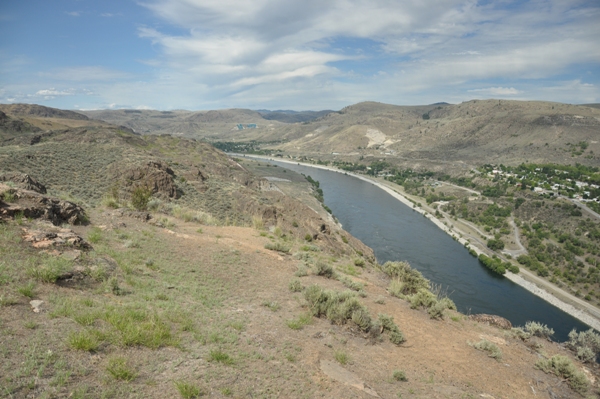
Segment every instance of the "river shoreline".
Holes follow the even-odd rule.
[[[547,302],[598,331],[600,331],[600,311],[588,304],[546,281],[539,278],[523,268],[520,272],[528,278],[507,271],[504,277]],[[405,205],[427,218],[439,228],[458,242],[474,250],[477,255],[486,253],[475,244],[462,237],[464,233],[459,229],[449,227],[425,210],[414,205],[412,201],[398,191],[372,178],[337,169],[327,166],[310,164],[277,158],[245,154],[228,154],[234,156],[239,156],[298,165],[320,169],[351,176],[372,184],[381,189]],[[598,316],[591,315],[588,311],[594,311]],[[572,303],[580,304],[581,308],[574,305]],[[556,293],[549,292],[549,288]],[[563,299],[569,300],[570,304]]]

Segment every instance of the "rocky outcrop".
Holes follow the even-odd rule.
[[[48,197],[34,191],[12,188],[0,182],[0,219],[5,218],[13,218],[17,216],[36,219],[45,219],[58,226],[64,223],[75,224],[81,224],[87,221],[84,209],[78,205],[69,201],[65,201],[55,198]]]
[[[131,188],[141,186],[145,186],[151,190],[153,194],[158,194],[170,198],[178,198],[179,196],[174,180],[174,172],[165,162],[159,161],[149,161],[144,165],[132,168],[125,171],[122,175],[123,182],[126,186]]]
[[[482,314],[469,315],[469,318],[472,320],[501,328],[502,329],[509,330],[513,327],[510,321],[502,317],[496,315]]]
[[[8,172],[6,173],[0,174],[0,182],[13,182],[20,188],[37,192],[42,194],[46,194],[46,187],[33,178],[29,175],[24,173],[14,172]]]
[[[66,247],[70,249],[76,248],[79,249],[88,249],[92,247],[80,236],[70,229],[60,228],[50,225],[46,225],[40,224],[37,229],[31,229],[23,228],[23,241],[28,242],[35,248],[42,249]]]

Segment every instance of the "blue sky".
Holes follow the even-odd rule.
[[[457,103],[472,99],[492,98],[583,103],[600,102],[600,3],[596,0],[533,0],[529,1],[421,0],[177,0],[24,0],[0,2],[0,103],[25,102],[69,109],[136,108],[200,110],[238,107],[257,109],[335,109],[366,100],[403,105],[429,104],[443,101]]]

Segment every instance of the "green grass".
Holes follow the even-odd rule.
[[[262,306],[266,307],[270,310],[274,312],[279,310],[281,307],[279,303],[275,301],[263,301],[262,304]]]
[[[70,334],[67,341],[69,346],[73,349],[78,350],[94,352],[98,349],[100,343],[97,335],[89,330],[81,330],[83,331],[74,332]]]
[[[101,229],[97,227],[93,227],[90,232],[89,232],[87,237],[89,242],[94,243],[92,244],[97,244],[101,242],[103,238],[103,233]]]
[[[293,330],[299,330],[303,328],[303,327],[312,323],[312,315],[311,315],[307,313],[300,315],[294,319],[290,320],[289,319],[286,323],[289,328]]]
[[[230,365],[234,364],[234,361],[232,357],[228,354],[219,349],[214,349],[209,352],[209,361],[212,362],[216,362],[228,365]]]
[[[135,379],[137,375],[133,369],[128,365],[126,359],[121,357],[117,357],[109,359],[108,364],[106,370],[114,379],[129,382]]]
[[[349,356],[345,351],[341,350],[338,350],[334,352],[334,357],[337,362],[343,365],[346,365],[349,361]]]
[[[539,360],[535,365],[535,367],[547,373],[552,373],[566,380],[571,388],[575,391],[583,395],[589,390],[590,383],[584,373],[576,368],[576,367],[568,357],[559,355],[556,355],[551,358],[546,360]]]
[[[404,371],[402,370],[394,370],[393,374],[392,376],[394,380],[404,382],[408,380]]]
[[[22,295],[29,298],[33,298],[34,296],[35,283],[31,282],[28,282],[28,283],[17,288],[17,291]]]
[[[26,274],[30,277],[45,283],[55,283],[61,275],[72,269],[72,262],[61,257],[44,256],[39,258],[32,258],[29,260],[29,264],[26,269]]]
[[[179,380],[181,381],[175,381],[174,383],[178,391],[182,398],[187,399],[193,399],[203,395],[202,390],[195,384]]]

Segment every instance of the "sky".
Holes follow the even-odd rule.
[[[0,3],[0,103],[33,103],[64,109],[177,109],[200,110],[230,108],[311,110],[339,109],[365,100],[401,105],[416,105],[443,102],[454,103],[485,98],[551,101],[578,104],[600,102],[600,1],[594,0],[176,0],[13,0]]]

